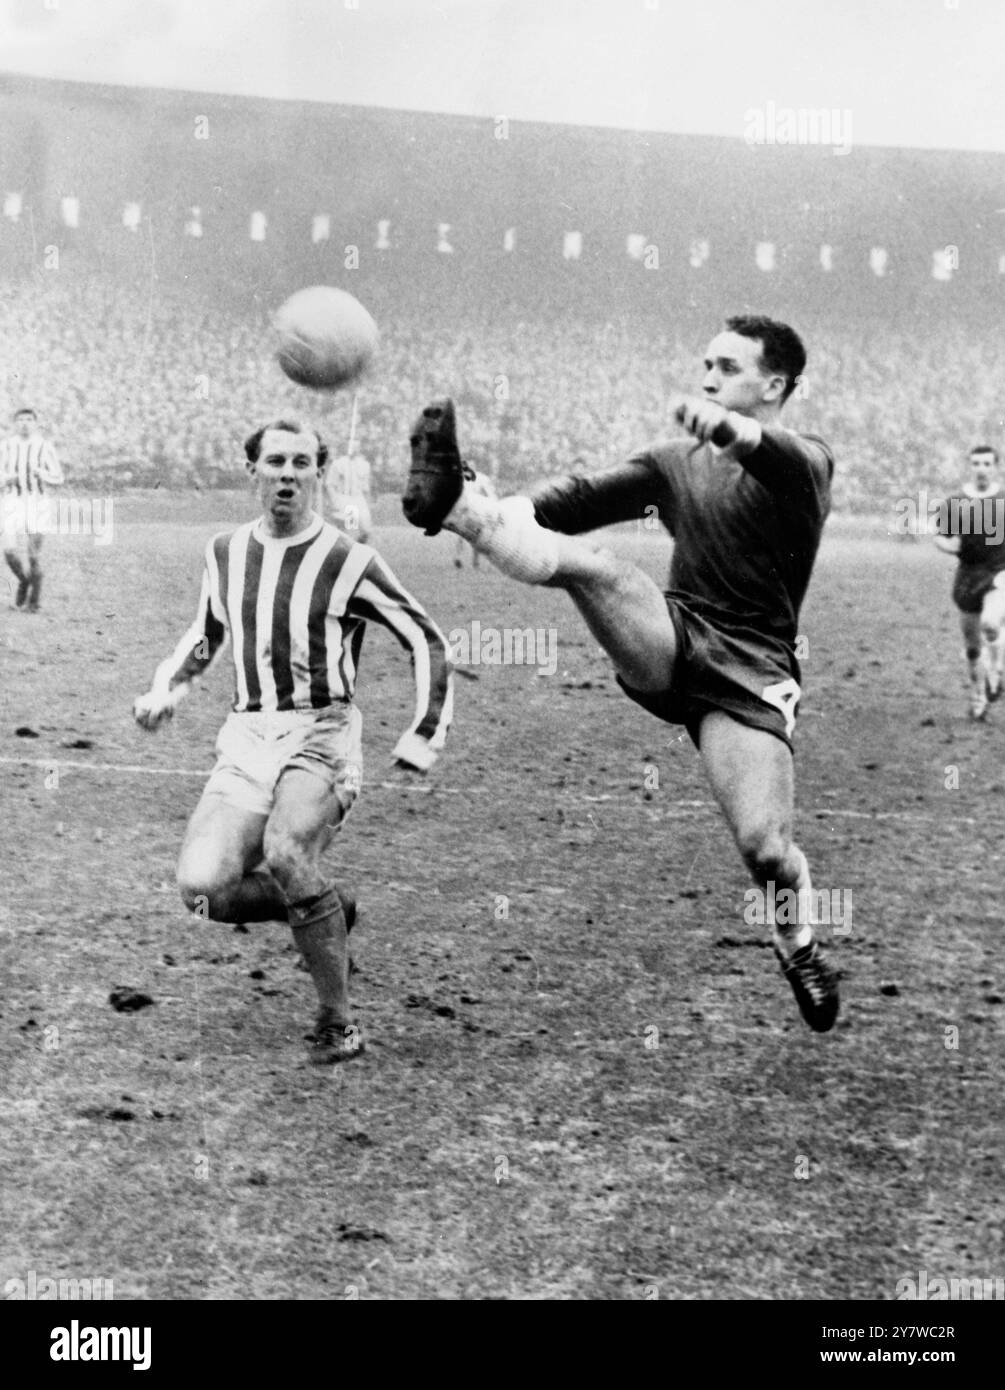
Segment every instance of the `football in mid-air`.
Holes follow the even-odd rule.
[[[296,292],[279,308],[275,320],[280,340],[276,356],[283,372],[297,384],[314,389],[332,391],[353,384],[368,367],[377,348],[379,333],[373,318],[358,300],[348,292],[329,286],[313,286]]]

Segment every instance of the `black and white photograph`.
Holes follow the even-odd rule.
[[[338,1302],[655,1302],[699,1304],[662,1324],[738,1357],[767,1305],[775,1365],[959,1363],[1005,1293],[1002,1060],[1005,1034],[1005,70],[1005,7],[991,0],[57,0],[0,1],[0,1299],[36,1305],[35,1362],[158,1372],[188,1353],[156,1323],[212,1306]]]

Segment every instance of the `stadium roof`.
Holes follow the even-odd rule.
[[[41,77],[200,91],[629,129],[743,136],[753,111],[842,112],[856,145],[1005,151],[1005,103],[1000,98],[1000,54],[1005,51],[1005,7],[996,0],[812,0],[762,0],[755,5],[735,0],[564,0],[241,0],[61,0],[51,8],[33,0],[0,0],[4,71]]]

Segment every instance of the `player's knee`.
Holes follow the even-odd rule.
[[[216,865],[210,863],[200,854],[190,854],[183,857],[178,867],[177,882],[182,900],[188,910],[209,920],[229,921],[228,908],[237,883]]]
[[[562,569],[552,582],[553,586],[587,590],[599,588],[605,590],[614,591],[624,586],[626,578],[626,565],[607,547],[582,539],[579,553],[569,555],[563,560]]]
[[[970,645],[968,644],[965,649],[966,659],[971,662],[977,661],[981,655],[981,647],[976,645]]]
[[[208,881],[195,876],[183,878],[179,875],[178,884],[182,901],[188,910],[198,916],[208,920],[225,922],[231,920],[229,909],[231,898],[229,886],[213,881]]]
[[[631,573],[625,562],[621,559],[607,545],[599,545],[594,552],[594,564],[598,581],[613,587],[624,586]]]
[[[298,837],[285,828],[268,826],[266,830],[263,849],[266,866],[282,889],[293,892],[295,897],[298,884],[310,867],[311,857],[306,847]]]
[[[738,841],[740,852],[747,867],[755,881],[762,884],[780,880],[791,848],[789,838],[780,828],[764,826],[753,828],[739,836]]]

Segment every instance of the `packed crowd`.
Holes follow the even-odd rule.
[[[286,381],[275,364],[268,305],[248,300],[241,309],[192,288],[128,284],[93,273],[73,278],[56,274],[0,284],[0,410],[31,403],[64,459],[68,476],[106,485],[225,486],[241,483],[242,441],[250,427],[280,410],[297,410],[318,424],[337,452],[348,440],[352,398],[305,392]],[[457,402],[465,451],[478,468],[494,473],[502,490],[516,490],[542,475],[610,463],[667,431],[667,394],[700,384],[700,355],[715,324],[666,326],[634,317],[594,322],[551,314],[501,316],[496,308],[430,315],[389,303],[377,311],[383,334],[378,364],[360,388],[357,443],[371,461],[376,491],[397,491],[405,465],[408,427],[417,407],[430,395],[451,394]],[[797,323],[811,350],[806,381],[786,413],[791,427],[820,433],[832,443],[840,466],[834,485],[836,508],[855,512],[885,511],[894,499],[954,481],[973,442],[1001,443],[1005,350],[995,337],[935,321],[921,334],[879,323],[856,327],[820,320]]]

